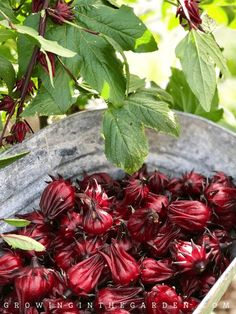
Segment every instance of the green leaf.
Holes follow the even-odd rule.
[[[68,110],[71,105],[72,101],[63,105],[59,105],[55,100],[52,95],[48,92],[46,88],[42,85],[40,89],[35,98],[33,98],[32,102],[26,107],[21,116],[26,117],[33,116],[37,114],[40,115],[59,115],[64,114]],[[60,88],[61,92],[62,91],[64,89]],[[63,95],[63,99],[65,99],[64,96],[66,95]]]
[[[173,112],[169,108],[167,103],[159,101],[154,87],[153,89],[141,89],[134,93],[129,95],[128,99],[124,101],[123,106],[119,108],[114,108],[110,107],[105,113],[103,123],[103,132],[105,139],[105,151],[107,158],[117,166],[123,168],[127,173],[132,173],[138,170],[142,165],[148,152],[148,146],[146,137],[144,131],[144,127],[150,128],[155,130],[173,135],[178,135],[178,126]]]
[[[12,30],[0,28],[0,42],[4,42],[9,39],[15,39],[16,35],[15,34]]]
[[[22,158],[28,154],[30,153],[28,152],[25,152],[15,155],[7,157],[1,158],[0,159],[0,169],[5,167]]]
[[[89,85],[100,93],[106,99],[110,99],[112,102],[117,103],[121,102],[125,95],[126,81],[123,72],[123,66],[119,59],[116,56],[115,51],[111,45],[103,38],[99,36],[91,34],[71,25],[64,25],[57,28],[51,29],[47,35],[49,38],[53,38],[59,41],[62,40],[67,48],[72,49],[78,53],[78,59],[76,57],[63,61],[69,69],[72,69],[74,75],[78,77],[78,72],[80,69],[80,74]]]
[[[148,153],[148,145],[143,128],[139,122],[135,121],[129,111],[124,107],[118,109],[112,108],[107,110],[104,115],[103,122],[103,132],[105,139],[105,151],[107,158],[117,166],[125,170],[126,172],[131,174],[141,167]]]
[[[211,103],[215,93],[216,87],[216,81],[215,64],[225,73],[226,69],[224,58],[220,49],[214,40],[211,34],[201,33],[198,31],[192,30],[179,44],[176,49],[176,55],[180,60],[184,74],[185,74],[187,82],[194,94],[198,99],[201,105],[205,111],[209,111],[211,107]]]
[[[219,121],[223,115],[223,110],[218,107],[219,104],[218,93],[216,92],[211,105],[210,112],[204,111],[199,102],[199,101],[193,93],[188,84],[185,78],[184,73],[180,70],[172,67],[172,74],[169,81],[167,88],[167,92],[173,96],[173,103],[172,108],[181,111],[199,115],[207,118],[215,122]]]
[[[9,1],[3,0],[1,0],[0,5],[0,21],[5,19],[6,18],[5,15],[13,22],[17,21],[16,20],[16,18],[11,7],[9,3]]]
[[[7,218],[6,219],[2,219],[4,222],[12,226],[19,227],[23,227],[27,226],[32,222],[24,219],[23,219]]]
[[[145,79],[142,79],[136,75],[132,74],[130,76],[129,93],[132,93],[136,91],[141,88],[144,88],[145,86]]]
[[[28,26],[16,24],[9,25],[8,21],[5,20],[0,22],[1,25],[7,28],[12,28],[18,32],[18,33],[26,35],[30,37],[36,41],[42,49],[48,52],[51,52],[63,57],[73,57],[77,54],[76,53],[68,49],[63,47],[56,42],[57,41],[48,40],[38,34],[38,32],[34,29]]]
[[[35,240],[29,237],[20,235],[12,234],[1,234],[1,238],[9,245],[13,248],[15,248],[25,250],[29,250],[29,251],[33,250],[37,252],[41,252],[46,250],[46,249],[42,244]]]
[[[0,77],[6,84],[8,88],[10,94],[14,86],[15,82],[15,71],[10,61],[9,61],[5,58],[1,56],[0,57]]]
[[[135,118],[134,119],[142,124],[146,127],[169,134],[176,136],[179,134],[177,122],[173,111],[171,110],[166,102],[158,100],[158,96],[155,92],[155,89],[142,89],[136,93],[129,96],[129,98],[125,101],[125,105],[127,109]]]
[[[85,27],[92,30],[97,31],[108,36],[118,43],[124,50],[131,50],[137,52],[149,52],[157,50],[157,45],[154,38],[151,33],[146,27],[143,23],[134,13],[132,8],[123,5],[121,8],[117,9],[103,5],[95,3],[91,3],[91,5],[86,5],[80,4],[76,7],[77,17],[78,21]]]

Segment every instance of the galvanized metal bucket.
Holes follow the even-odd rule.
[[[27,140],[23,144],[17,145],[4,154],[10,155],[24,151],[32,151],[29,155],[0,171],[0,218],[13,217],[15,213],[30,211],[34,208],[38,208],[39,196],[44,187],[49,174],[53,175],[60,174],[72,180],[82,175],[84,172],[107,171],[116,176],[121,174],[120,170],[114,168],[106,159],[104,153],[104,145],[101,135],[101,126],[103,111],[89,111],[73,115],[61,121],[42,130]],[[175,138],[148,131],[150,151],[147,161],[149,169],[157,168],[169,174],[176,175],[193,169],[209,176],[214,171],[221,170],[236,178],[236,167],[235,163],[236,147],[236,135],[204,119],[188,114],[178,113],[179,120],[181,125],[181,134],[179,138]],[[222,296],[236,273],[236,259],[234,259],[193,314],[205,314],[209,313]],[[1,232],[9,231],[9,226],[1,222],[0,227]]]

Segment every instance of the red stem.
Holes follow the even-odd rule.
[[[12,109],[9,115],[8,116],[1,135],[0,138],[0,147],[2,146],[2,142],[7,129],[8,123],[9,125],[10,120],[14,113],[16,108],[17,104],[19,104],[17,112],[17,119],[22,112],[22,108],[24,104],[25,99],[27,95],[27,91],[28,87],[32,74],[34,68],[37,60],[38,53],[40,49],[38,46],[35,46],[34,50],[29,63],[28,67],[26,71],[24,82],[21,93],[20,98],[20,100],[15,102],[15,104]],[[45,14],[40,17],[38,32],[39,32],[39,35],[43,36],[45,35],[46,25],[46,21],[47,17],[46,10],[45,13]],[[46,0],[44,1],[43,10],[44,10],[48,8],[50,0]]]

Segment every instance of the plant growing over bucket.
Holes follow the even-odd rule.
[[[131,51],[138,53],[157,51],[157,44],[152,34],[135,14],[131,8],[125,5],[119,6],[113,1],[91,1],[39,0],[23,1],[3,1],[0,6],[0,33],[3,39],[3,46],[8,40],[12,43],[14,54],[0,54],[1,76],[4,90],[0,104],[4,124],[0,139],[0,145],[12,144],[22,142],[28,133],[34,132],[25,118],[34,115],[46,115],[67,114],[80,104],[84,103],[89,99],[102,98],[108,107],[104,114],[102,131],[105,141],[105,150],[107,158],[116,165],[131,173],[139,169],[148,153],[148,143],[145,134],[145,127],[177,136],[178,126],[175,116],[171,108],[180,108],[177,95],[179,89],[175,82],[177,78],[185,93],[191,96],[191,102],[198,113],[216,120],[222,116],[222,110],[218,109],[216,66],[224,76],[227,71],[226,64],[220,48],[217,44],[211,31],[206,25],[202,7],[197,0],[165,2],[176,9],[176,18],[186,31],[186,35],[176,48],[176,55],[180,60],[182,71],[174,69],[166,91],[152,82],[148,88],[144,80],[130,73],[125,51]]]

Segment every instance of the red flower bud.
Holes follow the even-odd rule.
[[[211,183],[217,183],[222,185],[226,187],[234,187],[233,180],[234,179],[230,176],[228,176],[223,172],[216,172],[214,176],[212,178]]]
[[[100,238],[96,237],[89,237],[85,238],[82,238],[75,242],[75,251],[77,255],[80,259],[83,259],[88,257],[93,254],[104,244],[102,240]]]
[[[111,245],[105,250],[101,253],[104,257],[110,269],[113,281],[118,284],[124,285],[128,285],[139,277],[139,267],[137,263],[134,258],[123,249],[117,242],[113,241]]]
[[[158,213],[153,209],[145,208],[140,208],[135,211],[129,218],[127,226],[132,238],[139,242],[146,242],[151,240],[155,238],[157,234],[160,227],[160,221]]]
[[[6,111],[8,114],[13,113],[12,111],[15,105],[15,103],[14,99],[13,99],[9,96],[8,95],[4,95],[0,102],[0,111]]]
[[[75,188],[71,185],[69,181],[60,178],[54,180],[50,183],[48,185],[44,190],[41,197],[40,203],[39,205],[45,217],[50,220],[54,219],[64,212],[70,211],[74,208],[75,200]]]
[[[192,196],[198,196],[202,193],[206,182],[206,178],[202,175],[198,173],[192,171],[190,172],[185,174],[182,179],[183,183],[183,187],[186,194]]]
[[[184,185],[182,180],[178,178],[173,178],[173,179],[169,181],[167,188],[167,189],[171,194],[172,198],[176,198],[184,195]]]
[[[158,194],[162,193],[167,186],[169,181],[168,177],[164,174],[158,171],[155,171],[149,176],[148,181],[148,186],[151,192],[157,194]]]
[[[131,180],[130,180],[126,188],[125,189],[125,196],[124,203],[131,205],[137,205],[145,198],[146,198],[149,192],[149,189],[147,185],[147,181],[145,179],[139,180],[141,179],[133,179]]]
[[[89,199],[87,205],[89,206],[86,211],[85,209],[82,217],[82,221],[83,227],[86,232],[90,234],[96,235],[103,234],[110,229],[113,223],[113,220],[111,215],[101,208],[95,205],[95,203]]]
[[[59,231],[64,237],[68,239],[72,239],[74,237],[80,226],[82,226],[82,219],[81,215],[76,212],[72,211],[74,212],[67,212],[67,214],[61,218],[60,223],[60,227]]]
[[[170,287],[166,285],[157,285],[153,287],[151,291],[147,293],[146,297],[146,301],[147,313],[150,314],[181,314],[181,310],[182,300],[177,294],[174,288]],[[162,305],[165,304],[165,306]]]
[[[236,206],[236,188],[226,187],[225,186],[218,183],[212,183],[206,188],[204,193],[207,200],[210,204],[218,207],[226,209],[227,208],[232,208]]]
[[[54,259],[57,266],[65,271],[77,263],[78,257],[75,253],[75,247],[74,243],[70,245],[69,245],[58,252],[56,250],[56,253],[54,255]]]
[[[146,258],[142,261],[141,266],[141,279],[144,285],[145,284],[151,284],[160,282],[173,278],[176,272],[177,271],[173,268],[171,259],[155,260],[151,258]]]
[[[23,78],[17,81],[15,86],[14,91],[19,92],[21,92],[22,93],[25,80],[24,76]],[[34,91],[35,88],[36,90],[36,87],[33,81],[31,80],[28,85],[27,90],[27,94],[29,95],[33,95]]]
[[[102,186],[98,184],[96,180],[95,179],[89,183],[85,190],[83,194],[79,194],[80,198],[81,196],[81,201],[85,203],[86,204],[94,203],[97,206],[103,209],[108,210],[110,206],[110,200],[107,195],[102,188]]]
[[[201,297],[204,297],[209,291],[215,283],[217,279],[215,275],[207,273],[201,277],[200,280],[199,284],[200,294]]]
[[[36,13],[43,9],[44,1],[45,0],[33,0],[32,3],[32,12],[35,13]]]
[[[38,61],[46,72],[48,75],[50,72],[48,66],[47,57],[46,59],[45,53],[44,53],[40,51],[37,58],[38,60]],[[51,65],[52,76],[54,77],[55,75],[55,55],[53,53],[47,52],[46,52],[48,59]]]
[[[51,269],[47,269],[43,267],[28,267],[23,269],[21,274],[15,279],[15,287],[19,302],[24,306],[25,302],[38,301],[47,295],[51,291],[53,287],[55,282],[55,278],[54,273]]]
[[[201,273],[205,270],[208,263],[209,262],[208,257],[209,256],[206,252],[204,246],[201,246],[197,245],[192,241],[193,242],[182,241],[180,240],[173,245],[171,249],[172,259],[173,257],[174,262],[179,268],[181,271],[186,272],[197,273],[195,274]]]
[[[49,8],[47,11],[54,23],[62,25],[65,21],[70,21],[74,20],[74,14],[71,7],[69,3],[67,3],[63,0],[58,0],[56,4],[53,8]]]
[[[67,272],[68,279],[69,281],[69,285],[73,292],[79,296],[84,295],[92,291],[97,284],[100,276],[105,266],[103,257],[99,254],[95,254],[89,258],[71,267]]]
[[[84,191],[92,182],[96,181],[98,185],[100,185],[105,189],[112,184],[113,184],[113,180],[110,175],[105,172],[97,172],[99,173],[94,173],[90,175],[86,175],[83,179],[84,180],[79,181],[79,185],[82,190]]]
[[[191,297],[189,298],[187,298],[183,300],[182,307],[181,309],[183,314],[192,314],[199,304],[200,302],[201,301],[195,298]]]
[[[127,287],[111,288],[107,287],[97,291],[95,305],[97,313],[104,313],[104,310],[105,311],[113,313],[112,311],[119,310],[122,303],[123,304],[125,308],[130,308],[130,304],[137,304],[144,299],[138,296],[138,295],[141,291],[142,293],[142,288],[138,287]],[[112,308],[111,310],[111,306],[112,304]]]
[[[152,255],[157,258],[166,254],[167,254],[168,251],[173,241],[178,237],[180,233],[180,229],[177,227],[171,224],[170,222],[166,221],[166,223],[160,228],[158,233],[156,237],[152,240],[148,242],[148,243],[151,248]]]
[[[23,141],[25,138],[27,133],[32,133],[32,131],[27,122],[25,121],[18,121],[13,125],[11,129],[11,133],[14,137],[15,141],[19,143],[23,142]]]
[[[184,200],[182,201],[176,201],[172,202],[169,206],[169,211],[168,216],[172,223],[176,224],[186,230],[190,232],[196,232],[203,231],[205,227],[206,227],[211,215],[211,211],[210,210],[207,206],[202,203],[198,201],[192,201]]]
[[[152,193],[149,193],[147,197],[144,199],[142,208],[143,207],[152,209],[159,214],[161,218],[165,218],[167,214],[167,208],[169,204],[169,201],[167,196],[161,195],[156,195]]]
[[[176,16],[180,16],[179,17],[180,24],[185,28],[188,24],[190,29],[198,29],[202,30],[201,26],[202,22],[201,16],[200,15],[200,11],[198,5],[198,0],[184,0],[184,8],[182,5],[178,6]]]
[[[236,225],[236,213],[234,208],[228,207],[229,208],[225,207],[215,207],[214,210],[216,214],[214,217],[213,221],[228,231],[231,231]]]
[[[192,276],[192,274],[187,275],[186,273],[181,279],[180,282],[181,289],[182,291],[182,295],[187,296],[185,297],[190,297],[199,290],[199,278],[196,276]]]
[[[16,273],[23,265],[22,266],[22,261],[19,255],[15,253],[10,251],[5,251],[7,252],[1,252],[0,255],[0,286],[2,286],[11,282],[14,278],[14,273]]]

